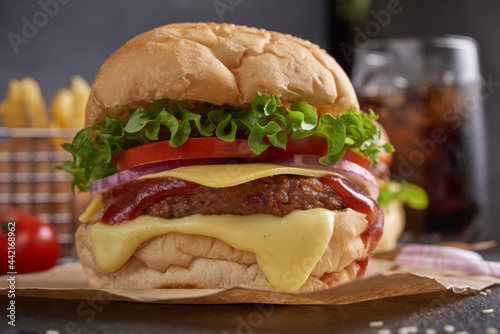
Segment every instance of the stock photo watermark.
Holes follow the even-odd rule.
[[[97,314],[103,311],[105,306],[111,303],[114,297],[109,293],[104,291],[100,291],[96,299],[91,299],[84,301],[77,305],[76,309],[76,313],[83,321],[87,325],[91,323],[96,318]],[[75,321],[71,321],[66,323],[64,330],[66,334],[76,334],[85,333],[86,331],[82,328],[81,324]]]
[[[246,316],[238,316],[237,321],[237,330],[236,328],[238,334],[252,334],[258,328],[264,325],[266,318],[268,318],[273,314],[275,310],[275,306],[272,304],[254,304],[256,310],[252,311]],[[226,330],[222,333],[228,333]]]
[[[15,328],[16,324],[16,302],[15,298],[16,290],[16,277],[17,273],[16,268],[16,256],[15,252],[16,248],[16,237],[15,233],[16,227],[16,221],[8,221],[7,224],[7,229],[8,233],[7,240],[7,269],[8,267],[7,278],[8,288],[7,295],[9,302],[7,309],[7,324]]]
[[[299,264],[295,264],[289,269],[283,273],[281,277],[282,281],[288,284],[301,285],[305,283],[301,280],[304,276],[307,277],[311,274],[311,270],[315,267],[318,261],[322,257],[325,252],[325,248],[321,246],[323,242],[322,238],[318,236],[316,244],[319,245],[314,248],[313,255],[307,257]]]
[[[228,12],[233,12],[237,6],[238,6],[244,1],[242,0],[215,0],[211,3],[218,16],[220,21],[224,21],[224,15]]]
[[[24,16],[20,19],[22,24],[20,30],[15,32],[13,31],[9,32],[6,36],[10,43],[14,52],[17,54],[20,52],[20,46],[28,44],[31,40],[37,36],[41,29],[47,25],[49,21],[59,13],[60,7],[62,5],[68,4],[71,0],[39,0],[37,3],[40,9],[28,17],[29,16]]]
[[[354,31],[353,44],[342,42],[339,46],[346,60],[350,63],[353,61],[353,56],[368,45],[372,39],[373,39],[381,35],[382,29],[387,27],[391,23],[393,16],[400,14],[404,9],[404,7],[400,0],[390,0],[387,4],[386,8],[378,11],[372,10],[369,13],[371,19],[366,22],[363,28],[357,26],[353,28]],[[404,0],[407,2],[411,2],[413,0]]]

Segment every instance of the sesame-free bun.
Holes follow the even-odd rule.
[[[402,203],[397,200],[392,200],[388,205],[380,207],[384,213],[384,221],[382,238],[380,240],[375,250],[375,253],[381,253],[386,251],[390,251],[396,249],[397,243],[403,232],[405,224],[405,213],[404,208]]]
[[[243,106],[249,104],[257,92],[273,94],[284,100],[295,101],[306,101],[318,108],[320,114],[325,112],[336,113],[358,106],[356,95],[348,77],[336,61],[317,45],[290,35],[249,27],[223,23],[178,23],[159,27],[134,37],[110,56],[101,67],[93,83],[86,111],[86,126],[92,125],[104,119],[106,115],[117,118],[130,109],[163,98],[185,101],[206,102],[221,105]]]

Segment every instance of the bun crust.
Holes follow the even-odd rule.
[[[393,200],[387,205],[389,206],[382,207],[384,214],[384,222],[382,238],[380,240],[374,253],[378,253],[393,250],[396,248],[398,240],[403,232],[405,224],[405,213],[403,205],[398,200]]]
[[[99,71],[92,86],[86,113],[86,126],[93,125],[108,116],[118,118],[129,109],[163,98],[237,106],[248,105],[257,92],[273,94],[284,100],[306,101],[319,108],[324,107],[325,112],[338,113],[338,108],[344,111],[350,107],[358,108],[357,98],[349,78],[333,58],[315,44],[286,34],[249,27],[223,23],[181,23],[162,26],[137,36],[126,43],[109,57]]]
[[[91,288],[201,288],[210,289],[227,288],[240,285],[272,289],[258,264],[254,253],[233,248],[222,241],[211,237],[176,233],[165,234],[146,241],[139,247],[125,265],[113,272],[107,273],[100,270],[95,261],[90,234],[90,225],[81,225],[76,232],[76,243],[78,254]],[[361,268],[357,262],[364,261],[373,245],[364,243],[360,236],[367,226],[364,214],[348,209],[336,213],[333,235],[327,249],[307,280],[299,291],[312,291],[324,289],[339,283],[349,281],[359,276]]]

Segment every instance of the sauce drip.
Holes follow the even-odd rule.
[[[175,178],[167,177],[165,178],[137,179],[114,187],[109,190],[110,203],[105,211],[101,221],[106,224],[115,225],[132,220],[140,216],[143,211],[151,205],[171,195],[182,194],[187,194],[202,190],[205,186]]]
[[[366,214],[366,219],[368,222],[368,228],[360,235],[367,248],[367,258],[357,262],[360,267],[358,274],[358,278],[364,275],[368,261],[375,249],[382,235],[383,229],[384,216],[382,211],[374,200],[368,196],[356,185],[350,181],[341,177],[328,175],[319,179],[329,185],[342,197],[345,208],[350,208],[358,212]]]

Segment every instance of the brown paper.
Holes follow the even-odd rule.
[[[439,271],[424,269],[396,267],[391,260],[372,258],[364,278],[336,286],[326,290],[309,293],[292,293],[243,287],[236,287],[229,289],[92,289],[88,287],[81,265],[77,263],[62,265],[41,273],[19,275],[15,275],[15,295],[34,297],[85,300],[89,299],[140,302],[152,303],[203,304],[256,303],[291,304],[347,304],[382,298],[441,291],[450,289],[457,293],[464,293],[478,291],[494,284],[500,284],[500,278],[488,276],[474,275],[453,271]],[[0,294],[8,294],[10,287],[9,276],[0,276]]]

